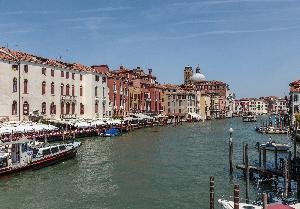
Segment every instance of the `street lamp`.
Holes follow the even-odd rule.
[[[232,133],[234,132],[233,128],[229,128],[230,138],[229,139],[231,143],[232,141]]]
[[[20,106],[21,100],[21,93],[20,90],[21,92],[20,84],[21,74],[20,70],[21,72],[20,63],[20,59],[19,59],[15,56],[8,52],[2,49],[0,49],[0,53],[2,53],[12,58],[17,62],[18,66],[18,117],[20,122],[21,120],[21,104]]]

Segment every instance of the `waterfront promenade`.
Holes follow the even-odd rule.
[[[0,200],[3,208],[47,208],[51,209],[108,208],[116,209],[127,208],[209,208],[209,176],[215,176],[216,192],[216,199],[222,195],[232,195],[233,183],[239,183],[241,188],[241,196],[244,197],[244,179],[242,173],[235,172],[233,178],[230,178],[228,168],[228,130],[231,126],[234,130],[233,136],[235,160],[241,162],[242,156],[242,143],[249,143],[249,157],[253,162],[257,157],[257,152],[254,148],[256,141],[267,141],[267,135],[261,135],[254,131],[255,124],[242,123],[241,118],[218,120],[195,123],[187,123],[181,126],[156,127],[136,130],[114,138],[102,138],[96,137],[82,139],[82,145],[76,158],[54,166],[31,172],[25,172],[13,176],[2,178],[0,182],[1,189]],[[250,199],[256,198],[255,184],[250,184]],[[283,142],[288,142],[287,136],[274,136],[273,139]]]

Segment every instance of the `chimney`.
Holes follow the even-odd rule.
[[[148,69],[149,75],[152,75],[152,69]]]

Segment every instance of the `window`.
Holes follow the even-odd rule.
[[[66,79],[69,79],[69,72],[66,72]]]
[[[44,95],[46,91],[46,82],[44,80],[42,83],[42,95]]]
[[[44,149],[46,150],[42,150],[42,154],[45,156],[46,155],[50,155],[51,153],[50,154],[50,149]]]
[[[82,81],[83,77],[81,73],[80,76],[80,81]]]
[[[64,71],[61,71],[61,77],[64,77]]]
[[[56,114],[56,106],[53,101],[50,106],[50,114]]]
[[[28,73],[28,65],[24,65],[24,73]]]
[[[70,102],[66,103],[66,114],[70,114],[70,103],[68,103]]]
[[[13,78],[13,92],[17,92],[17,78]]]
[[[70,87],[68,83],[66,86],[66,95],[70,96],[69,95],[69,93]]]
[[[72,73],[72,79],[75,80],[75,73]]]
[[[46,102],[43,102],[42,105],[42,109],[41,113],[44,114],[46,114]]]
[[[95,105],[95,113],[98,113],[98,102],[96,102]]]
[[[65,114],[64,113],[64,104],[65,103],[61,102],[61,115]]]
[[[27,115],[25,116],[29,115],[29,105],[27,101],[26,100],[23,104],[23,115]]]
[[[95,81],[98,82],[99,80],[99,76],[97,75],[95,75]]]
[[[106,83],[106,77],[102,77],[102,83]]]
[[[13,71],[17,71],[18,69],[18,65],[12,65],[12,69]]]
[[[59,152],[59,151],[58,147],[52,147],[51,150],[52,155],[53,154]]]
[[[75,88],[73,84],[72,87],[72,96],[75,96]]]
[[[17,115],[17,102],[15,101],[13,101],[12,106],[12,115]]]
[[[62,151],[66,149],[65,145],[59,145],[60,152],[61,151]]]
[[[54,69],[51,69],[51,76],[54,77]]]
[[[61,95],[64,95],[64,84],[61,84]]]
[[[26,79],[24,79],[24,94],[27,94],[28,92],[28,80]]]
[[[75,103],[72,103],[72,114],[75,114]]]
[[[83,88],[84,87],[80,86],[80,96],[83,96]]]
[[[46,75],[46,68],[42,68],[42,74],[45,75]]]
[[[84,106],[81,102],[80,105],[80,114],[84,114]]]
[[[99,96],[98,95],[98,87],[96,85],[95,90],[95,97]]]
[[[54,86],[54,82],[52,82],[51,85],[51,93],[53,96],[55,91]]]

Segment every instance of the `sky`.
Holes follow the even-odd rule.
[[[152,68],[160,83],[172,83],[179,84],[183,83],[183,70],[186,65],[195,67],[199,64],[202,72],[208,80],[220,80],[229,84],[231,91],[235,92],[238,98],[245,97],[257,97],[271,95],[284,96],[289,94],[289,83],[300,78],[300,0],[128,0],[77,0],[0,0],[0,45],[41,56],[59,59],[69,62],[77,62],[88,65],[108,64],[111,69],[117,69],[121,65],[131,68],[139,66],[145,69]]]

